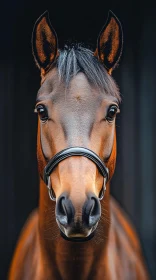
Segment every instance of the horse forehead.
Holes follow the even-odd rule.
[[[75,98],[79,100],[81,99],[85,99],[85,101],[88,96],[90,98],[88,99],[97,98],[99,95],[99,91],[92,86],[94,85],[91,85],[85,75],[86,74],[80,73],[79,73],[71,80],[69,90],[69,94],[70,98]]]
[[[85,115],[86,117],[86,121],[91,121],[100,105],[102,101],[102,94],[94,87],[89,83],[87,79],[83,73],[79,73],[72,79],[67,90],[61,95],[58,104],[60,104],[60,112],[63,110],[64,117],[67,116],[67,118],[72,114],[73,119],[78,117],[79,119],[83,118],[83,120]],[[62,108],[62,100],[64,105]]]
[[[47,76],[47,77],[39,90],[38,95],[40,97],[51,97],[53,103],[59,103],[67,101],[68,103],[69,104],[74,102],[72,101],[77,101],[77,103],[82,102],[84,106],[84,102],[87,105],[92,102],[95,106],[96,100],[98,103],[100,99],[101,101],[102,95],[96,87],[90,84],[86,76],[81,72],[76,75],[69,81],[68,86],[67,86],[65,80],[64,82],[63,78],[61,83],[60,78],[57,70],[53,69]]]

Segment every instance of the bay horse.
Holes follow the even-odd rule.
[[[62,50],[58,49],[58,42],[56,33],[50,23],[48,12],[43,13],[35,24],[32,37],[33,56],[41,72],[41,85],[37,95],[35,110],[38,114],[38,126],[37,149],[38,168],[40,177],[40,190],[39,209],[34,211],[28,219],[21,233],[9,271],[8,280],[49,280],[53,279],[62,280],[133,280],[137,279],[144,280],[149,278],[138,237],[127,216],[115,200],[110,195],[110,181],[114,173],[116,158],[116,143],[115,120],[118,113],[121,99],[119,90],[111,74],[118,64],[122,52],[123,36],[121,24],[116,16],[110,11],[106,22],[99,35],[95,52],[79,44],[67,46]]]

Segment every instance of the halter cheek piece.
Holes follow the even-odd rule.
[[[70,147],[59,152],[53,157],[50,159],[48,163],[44,169],[44,172],[43,177],[44,181],[47,186],[49,194],[51,200],[55,201],[56,199],[52,188],[50,179],[50,175],[53,171],[56,166],[63,160],[69,157],[74,156],[83,156],[89,159],[95,163],[96,164],[99,171],[104,178],[103,186],[101,191],[100,192],[99,200],[101,200],[104,196],[104,194],[106,190],[106,184],[108,180],[109,173],[108,169],[98,155],[92,151],[86,148],[82,147]]]

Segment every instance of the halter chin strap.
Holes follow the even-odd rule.
[[[49,194],[51,200],[55,201],[56,199],[52,188],[50,179],[50,175],[53,171],[56,166],[63,160],[69,157],[74,156],[83,156],[89,159],[93,162],[95,163],[98,168],[99,171],[104,178],[103,186],[101,192],[100,190],[100,195],[99,200],[101,200],[104,196],[104,194],[106,190],[106,184],[108,180],[109,174],[108,168],[105,166],[103,162],[97,154],[90,150],[86,148],[82,147],[70,147],[59,152],[53,157],[50,159],[48,163],[44,169],[44,172],[43,177],[44,181],[47,186]]]

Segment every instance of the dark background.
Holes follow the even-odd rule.
[[[124,49],[119,68],[114,71],[113,75],[119,85],[122,96],[121,113],[117,121],[117,131],[118,153],[116,170],[112,183],[112,193],[124,208],[131,218],[140,236],[145,256],[152,279],[156,279],[156,269],[155,265],[156,255],[156,222],[155,215],[156,205],[155,201],[156,197],[156,168],[155,164],[156,152],[156,121],[155,117],[156,97],[156,76],[155,72],[156,56],[156,9],[153,1],[100,1],[74,1],[70,3],[66,1],[41,1],[7,0],[1,2],[0,29],[0,199],[0,264],[0,279],[5,280],[9,265],[18,236],[23,225],[30,212],[38,205],[38,177],[36,157],[36,144],[37,118],[33,112],[36,95],[40,81],[39,72],[34,63],[31,51],[31,34],[35,21],[45,10],[49,10],[51,21],[58,35],[60,48],[70,38],[81,42],[90,43],[95,48],[98,34],[106,20],[109,8],[116,14],[122,23],[124,35]]]

